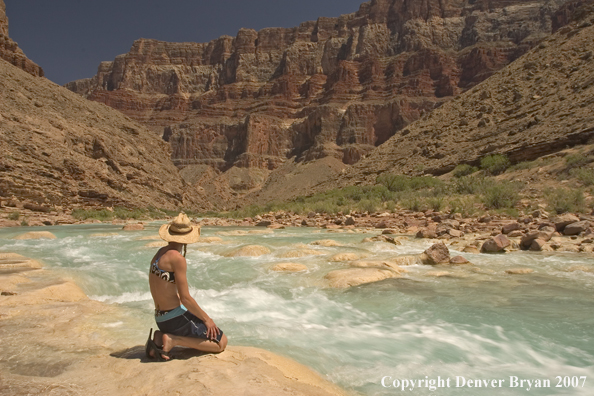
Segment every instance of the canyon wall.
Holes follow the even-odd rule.
[[[71,82],[66,87],[89,99],[107,104],[147,126],[170,143],[173,150],[172,159],[177,166],[208,165],[224,172],[233,167],[249,167],[272,171],[288,161],[307,161],[331,157],[348,164],[355,163],[414,121],[487,78],[534,47],[552,32],[552,16],[564,0],[374,0],[363,4],[356,13],[302,23],[294,28],[241,29],[235,37],[224,36],[207,43],[171,43],[148,39],[137,39],[129,52],[101,65],[93,78]]]
[[[4,1],[0,0],[0,59],[3,59],[10,63],[35,76],[39,76],[43,77],[44,75],[43,69],[27,58],[16,42],[15,42],[9,37],[8,26],[8,19],[6,15],[6,7]]]

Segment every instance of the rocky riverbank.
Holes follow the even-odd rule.
[[[172,362],[151,364],[144,356],[144,333],[132,341],[118,330],[134,319],[119,307],[90,300],[73,281],[61,278],[54,272],[39,268],[39,263],[17,254],[1,253],[0,258],[0,336],[3,341],[3,352],[0,358],[0,394],[13,396],[37,394],[50,395],[144,395],[151,394],[168,395],[191,394],[225,395],[241,393],[248,395],[340,395],[347,394],[306,367],[285,358],[257,348],[232,346],[219,355],[195,354],[187,350],[179,350]]]

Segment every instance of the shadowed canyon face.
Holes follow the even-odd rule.
[[[4,1],[0,0],[0,58],[14,65],[35,76],[39,76],[43,77],[44,75],[43,69],[27,58],[23,52],[18,46],[18,44],[11,39],[8,34],[8,19],[6,15],[6,7]]]
[[[363,4],[356,13],[306,22],[294,28],[241,29],[235,37],[223,36],[208,43],[173,43],[144,39],[137,40],[128,53],[100,65],[96,77],[67,83],[67,88],[90,99],[107,104],[144,124],[171,144],[173,160],[177,167],[206,164],[224,172],[234,166],[273,170],[291,158],[304,162],[331,156],[347,164],[355,163],[407,125],[452,97],[479,83],[532,48],[551,32],[553,12],[565,1],[374,0]]]

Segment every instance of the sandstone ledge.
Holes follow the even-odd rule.
[[[49,390],[58,395],[90,394],[137,395],[157,394],[161,395],[196,394],[223,395],[240,393],[254,395],[347,395],[337,386],[325,380],[308,368],[289,359],[258,348],[231,346],[223,353],[216,355],[196,353],[186,349],[175,349],[173,362],[150,364],[144,356],[144,333],[132,342],[122,339],[103,325],[105,317],[112,321],[130,320],[125,311],[117,307],[90,300],[73,282],[57,278],[52,271],[40,270],[0,276],[4,287],[9,285],[10,293],[0,296],[0,335],[5,346],[3,356],[18,356],[18,359],[0,359],[0,371],[2,375],[2,390],[8,390],[10,395],[45,394]],[[40,327],[44,329],[42,338],[39,332]],[[26,303],[27,309],[21,308]]]

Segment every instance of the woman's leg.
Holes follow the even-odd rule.
[[[209,340],[200,338],[176,336],[171,334],[165,334],[159,331],[156,331],[154,340],[157,345],[162,345],[163,352],[168,352],[176,346],[181,346],[190,348],[209,353],[219,353],[224,351],[227,345],[227,338],[224,333],[219,343]]]

